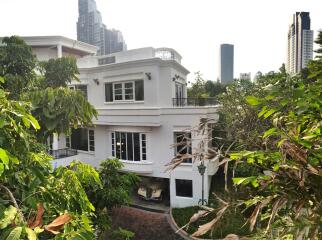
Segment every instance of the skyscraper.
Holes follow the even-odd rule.
[[[103,55],[126,50],[126,46],[121,32],[116,30],[111,30],[107,29],[102,20],[101,13],[97,9],[95,0],[78,0],[79,17],[77,24],[77,40],[94,45],[99,47],[98,55]]]
[[[313,30],[310,30],[310,24],[311,20],[310,19],[309,12],[297,12],[292,16],[292,21],[289,27],[288,36],[288,43],[287,62],[286,66],[287,72],[292,74],[297,73],[307,66],[308,61],[313,59]]]
[[[234,45],[230,44],[222,44],[220,45],[219,58],[219,74],[218,78],[221,83],[228,83],[233,81],[234,75]]]

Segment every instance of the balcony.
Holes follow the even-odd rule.
[[[49,153],[52,157],[53,156],[54,159],[58,159],[65,158],[77,155],[77,150],[68,148],[62,148],[64,149],[50,150],[49,149]]]
[[[197,107],[198,106],[213,106],[218,104],[218,100],[217,99],[213,97],[208,97],[210,98],[173,98],[172,100],[174,108],[175,107],[180,107],[193,106]]]

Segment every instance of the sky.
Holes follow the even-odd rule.
[[[273,70],[277,70],[286,61],[287,33],[292,15],[297,11],[309,11],[311,18],[311,27],[317,37],[317,30],[322,29],[322,0],[316,0],[96,0],[97,6],[107,27],[121,30],[129,49],[145,47],[168,47],[176,49],[183,57],[182,64],[191,72],[188,79],[193,82],[195,72],[200,71],[206,80],[216,80],[218,76],[219,45],[223,43],[234,44],[235,53],[234,64],[234,76],[239,77],[240,72],[252,72],[252,78],[257,71],[267,72]],[[0,36],[18,35],[25,36],[60,35],[76,39],[76,24],[78,16],[78,0],[0,0]]]

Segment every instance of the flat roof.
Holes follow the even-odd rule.
[[[58,44],[62,45],[63,49],[68,51],[69,52],[73,52],[83,56],[88,55],[93,55],[97,53],[98,47],[79,41],[62,36],[18,36],[21,37],[26,43],[26,44],[32,47],[50,47],[60,45]],[[1,41],[3,37],[0,37]]]

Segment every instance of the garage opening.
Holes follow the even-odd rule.
[[[133,205],[141,208],[154,211],[165,212],[169,210],[170,202],[170,196],[169,179],[165,178],[147,177],[140,176],[141,181],[137,188],[133,194]]]

